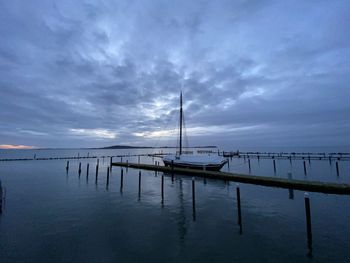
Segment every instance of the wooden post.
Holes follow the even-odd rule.
[[[164,200],[164,175],[162,175],[161,180],[161,197],[163,203]]]
[[[307,174],[306,165],[305,161],[303,161],[304,171],[305,176]]]
[[[110,169],[111,168],[107,167],[107,179],[106,183],[107,187],[109,184],[109,179],[110,171],[109,173]]]
[[[68,173],[69,167],[69,161],[67,161],[66,168],[67,173]]]
[[[138,191],[140,197],[141,189],[141,171],[139,171],[139,180]]]
[[[195,202],[195,177],[192,177],[192,199],[193,215],[193,221],[197,220],[196,219],[196,215]]]
[[[96,168],[95,181],[95,182],[97,185],[98,173],[99,166],[97,162]]]
[[[138,155],[138,162],[140,165],[140,155]]]
[[[309,164],[311,164],[310,154],[308,157]]]
[[[87,169],[86,172],[87,170],[86,175],[88,179],[89,171],[89,162],[87,165]]]
[[[242,224],[241,209],[240,191],[240,190],[238,183],[236,189],[237,199],[237,203],[238,219],[238,224],[240,228],[240,233],[242,233]]]
[[[121,192],[123,188],[123,169],[121,169],[121,176],[120,187]]]
[[[339,170],[338,161],[336,161],[336,168],[337,176],[339,176]]]
[[[171,172],[172,181],[173,183],[174,179],[174,162],[172,159],[171,164],[171,168],[172,174]]]
[[[1,180],[0,181],[0,214],[2,214],[2,210],[3,196],[3,190]]]
[[[276,166],[275,159],[273,159],[273,160],[274,173],[276,173]]]
[[[332,164],[332,160],[330,155],[329,157],[329,162],[330,166]]]
[[[294,191],[291,187],[289,190],[289,199],[293,200],[294,198]],[[292,174],[290,171],[288,174],[288,179],[291,180],[292,180]]]
[[[249,157],[248,159],[248,163],[249,169],[249,173],[251,173],[251,165]]]
[[[78,174],[79,172],[79,178],[81,174],[81,161],[79,164]]]
[[[307,235],[307,242],[309,251],[309,255],[313,254],[312,253],[312,235],[311,220],[310,203],[308,192],[307,194],[306,192],[304,197],[305,203],[305,207],[306,217]]]
[[[99,159],[97,159],[97,165],[99,165]]]
[[[109,166],[111,172],[112,170],[112,169],[113,155],[112,157],[111,155],[110,160],[110,168]]]

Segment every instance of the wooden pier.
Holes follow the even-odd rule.
[[[233,173],[210,171],[170,167],[155,165],[132,163],[117,162],[113,162],[112,165],[117,166],[156,171],[158,171],[170,174],[180,174],[184,175],[200,177],[245,183],[250,184],[290,189],[305,191],[310,192],[316,192],[328,194],[350,195],[350,184],[344,184],[324,182],[314,181],[309,181],[289,179],[273,177],[267,177]]]

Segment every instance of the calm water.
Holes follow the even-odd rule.
[[[308,257],[304,201],[304,192],[294,191],[294,198],[290,199],[288,190],[240,184],[242,208],[243,231],[241,235],[237,221],[236,184],[215,180],[196,179],[196,208],[193,214],[191,177],[175,176],[174,182],[166,174],[164,181],[164,203],[161,198],[161,174],[142,170],[142,181],[141,194],[138,193],[138,170],[124,170],[123,190],[120,189],[120,168],[114,167],[107,187],[106,182],[107,159],[100,159],[99,178],[95,183],[95,172],[96,159],[70,160],[69,174],[65,170],[66,160],[7,162],[0,162],[0,178],[6,190],[6,199],[3,212],[0,216],[0,262],[235,262],[350,262],[350,197],[310,193],[313,237],[313,257]],[[277,161],[277,174],[273,174],[272,160],[251,160],[253,174],[286,177],[289,171],[295,179],[320,180],[350,183],[349,162],[340,162],[340,177],[336,175],[334,164],[330,165],[327,161],[312,161],[308,166],[308,175],[304,175],[302,162]],[[120,150],[116,151],[88,150],[33,150],[27,151],[0,151],[0,158],[15,157],[33,157],[78,156],[95,155],[99,156],[146,152],[151,150]],[[222,170],[248,173],[248,166],[243,159],[235,159]],[[150,163],[156,159],[143,157],[140,161]],[[78,163],[82,162],[82,174],[78,176]],[[86,163],[90,163],[90,175],[86,176]],[[128,162],[137,162],[137,157],[130,157]]]

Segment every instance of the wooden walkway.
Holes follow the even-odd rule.
[[[314,181],[309,181],[289,179],[274,177],[267,177],[233,173],[209,171],[191,169],[175,168],[154,165],[131,163],[117,162],[113,162],[112,165],[114,166],[127,167],[131,168],[158,171],[170,174],[179,174],[200,177],[230,181],[238,182],[257,185],[275,187],[312,192],[316,192],[328,194],[350,195],[350,184],[345,184],[333,183]]]

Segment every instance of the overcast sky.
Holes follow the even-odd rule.
[[[317,1],[219,0],[178,1],[158,0],[98,1],[44,0],[40,1],[0,0],[0,144],[45,147],[93,147],[119,144],[157,146],[175,144],[174,130],[177,126],[179,95],[182,88],[184,96],[184,107],[189,145],[216,145],[234,149],[241,146],[281,145],[285,146],[350,145],[350,32],[350,1]]]

